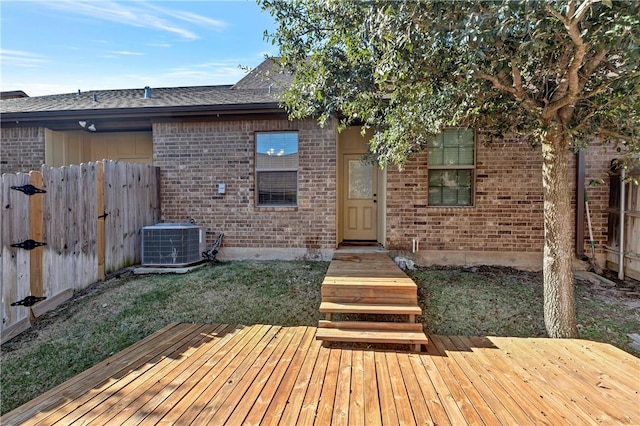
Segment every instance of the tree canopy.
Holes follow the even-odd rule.
[[[366,1],[353,0],[257,0],[277,19],[277,32],[269,36],[280,49],[280,62],[293,76],[293,83],[281,96],[292,117],[316,117],[321,123],[338,116],[341,126],[358,125],[375,130],[368,149],[381,165],[403,165],[413,152],[424,149],[436,134],[449,125],[479,128],[490,134],[489,141],[514,134],[542,148],[531,153],[542,156],[544,251],[543,255],[545,324],[550,337],[575,337],[577,333],[572,268],[572,214],[568,163],[570,152],[588,147],[593,141],[616,141],[627,168],[640,151],[640,0],[555,0],[438,1],[428,0]]]
[[[294,118],[315,116],[322,122],[331,117],[340,116],[342,125],[359,124],[376,129],[370,148],[381,164],[402,164],[412,153],[425,147],[428,140],[446,126],[472,126],[491,130],[496,137],[512,132],[540,144],[552,128],[565,134],[574,148],[582,148],[594,137],[620,142],[625,153],[640,151],[640,72],[640,1],[563,1],[370,1],[258,0],[277,19],[278,29],[271,39],[280,46],[280,62],[295,75],[293,83],[282,99]]]

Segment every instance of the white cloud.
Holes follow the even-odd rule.
[[[221,30],[228,26],[226,22],[190,12],[177,10],[173,10],[157,6],[156,4],[146,3],[146,7],[147,7],[163,14],[174,17],[180,20],[205,27],[213,28],[217,30]]]
[[[47,7],[68,13],[84,16],[99,20],[105,20],[136,27],[153,29],[171,33],[188,40],[194,40],[200,38],[195,32],[181,24],[185,22],[202,26],[212,27],[219,30],[224,28],[227,24],[223,21],[184,11],[162,8],[147,2],[134,2],[122,3],[110,1],[102,2],[90,2],[75,0],[56,0],[41,3]]]
[[[39,55],[29,52],[4,49],[0,49],[0,61],[4,67],[7,66],[11,66],[27,68],[35,68],[47,62],[47,59]]]
[[[140,52],[126,51],[112,51],[111,53],[118,55],[129,56],[144,56],[145,54]]]

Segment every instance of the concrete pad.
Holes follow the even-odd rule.
[[[139,267],[135,268],[133,272],[137,275],[152,274],[184,274],[200,268],[206,265],[204,263],[200,263],[192,266],[176,268],[170,267]]]

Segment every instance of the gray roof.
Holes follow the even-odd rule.
[[[161,110],[200,107],[220,107],[226,110],[233,109],[233,105],[245,110],[257,105],[278,105],[277,88],[290,79],[285,75],[274,72],[276,64],[268,58],[235,85],[197,86],[191,87],[151,88],[151,98],[144,98],[145,88],[112,90],[99,90],[76,93],[7,99],[0,100],[0,113],[5,114],[38,113],[42,115],[48,112],[56,113],[76,111],[98,111],[117,110],[123,113],[128,109],[137,110],[149,108],[149,113],[153,114],[153,107]],[[278,84],[273,83],[275,75]]]
[[[144,88],[137,89],[101,90],[78,93],[29,97],[25,98],[5,99],[0,102],[0,113],[26,112],[97,110],[139,108],[201,106],[232,105],[239,105],[273,103],[278,103],[275,93],[269,93],[268,89],[252,89],[232,90],[230,86],[197,86],[193,87],[161,88],[152,88],[150,99],[144,98]]]
[[[277,58],[269,58],[264,61],[233,86],[233,90],[256,89],[265,89],[280,90],[290,84],[292,80],[292,75],[284,70],[277,61]]]

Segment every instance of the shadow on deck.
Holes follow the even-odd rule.
[[[36,424],[158,424],[252,424],[311,425],[347,424],[358,425],[387,424],[640,424],[639,383],[640,360],[610,345],[581,340],[534,339],[497,337],[430,336],[426,353],[324,347],[315,339],[316,327],[245,326],[172,324],[2,417],[1,425]]]

